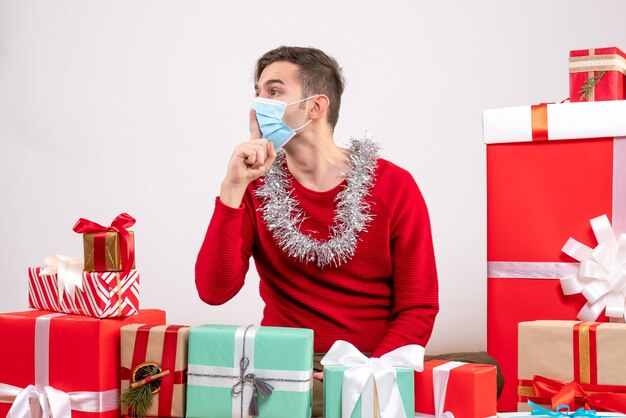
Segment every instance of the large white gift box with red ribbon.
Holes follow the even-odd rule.
[[[517,323],[524,321],[547,319],[605,321],[605,309],[609,315],[623,318],[624,298],[614,299],[621,291],[622,277],[615,262],[623,251],[621,233],[626,232],[626,101],[607,101],[539,105],[487,110],[483,112],[484,139],[487,144],[488,276],[488,352],[501,364],[506,384],[498,405],[499,411],[512,411],[516,409],[517,351]]]

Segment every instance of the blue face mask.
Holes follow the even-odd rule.
[[[318,96],[314,95],[301,100],[289,103],[267,98],[257,97],[254,101],[252,107],[256,114],[256,118],[263,138],[273,143],[276,150],[282,148],[289,140],[295,136],[296,132],[302,129],[312,121],[310,120],[298,128],[293,129],[286,124],[282,119],[287,106],[302,102]]]

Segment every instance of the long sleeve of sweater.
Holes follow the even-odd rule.
[[[243,202],[240,208],[232,208],[223,204],[218,197],[215,201],[215,209],[198,255],[195,268],[196,278],[196,288],[201,299],[205,302],[212,305],[219,305],[225,303],[237,294],[244,284],[246,274],[248,270],[254,237],[253,225],[248,211],[247,202]]]

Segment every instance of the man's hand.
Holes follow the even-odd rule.
[[[313,376],[314,379],[321,381],[323,381],[324,373],[322,372],[314,372],[312,376]]]
[[[250,140],[236,146],[229,163],[226,177],[222,183],[220,195],[220,200],[228,206],[238,208],[241,204],[242,198],[249,183],[255,180],[267,172],[272,165],[276,157],[276,153],[272,143],[261,137],[261,133],[256,119],[254,110],[250,110],[250,129],[251,131]]]

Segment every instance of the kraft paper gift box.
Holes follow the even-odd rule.
[[[83,234],[84,262],[84,267],[85,271],[123,271],[125,275],[131,268],[135,268],[135,259],[134,236],[133,232],[126,229],[135,224],[135,219],[126,213],[122,213],[115,218],[109,227],[106,227],[81,217],[73,227],[74,232]]]
[[[62,276],[67,273],[62,271],[52,274],[45,274],[42,267],[31,267],[28,272],[29,276],[29,307],[59,312],[91,316],[98,318],[120,317],[134,315],[139,311],[139,273],[135,270],[131,270],[128,275],[124,277],[118,272],[76,272],[76,277],[69,290]],[[76,284],[76,280],[80,282],[80,287]]]
[[[150,374],[146,367],[154,368],[159,373],[167,373],[156,382],[153,392],[152,406],[147,411],[147,416],[174,417],[185,417],[185,406],[188,341],[190,326],[168,325],[130,324],[121,328],[121,389],[122,395],[130,389],[131,384],[141,380]],[[121,414],[129,414],[129,408],[127,404],[121,403]]]
[[[626,54],[616,47],[600,48],[570,51],[569,63],[570,81],[570,98],[571,102],[614,100],[622,100],[626,98]]]
[[[313,331],[309,329],[221,325],[205,325],[191,328],[189,339],[187,398],[187,418],[234,418],[249,417],[250,407],[258,406],[259,418],[306,418],[311,417],[313,348]]]
[[[0,416],[6,416],[10,409],[12,418],[36,418],[42,416],[42,407],[39,402],[45,402],[45,408],[51,408],[56,417],[71,416],[75,418],[115,418],[119,416],[120,358],[120,327],[135,322],[154,324],[165,323],[165,312],[151,309],[141,311],[136,315],[124,318],[103,319],[38,310],[0,314],[0,333],[4,342],[0,347]]]
[[[517,326],[519,322],[538,319],[575,319],[587,300],[581,294],[564,296],[559,279],[578,272],[580,264],[561,251],[570,236],[592,248],[597,244],[589,221],[605,213],[610,218],[615,232],[626,232],[626,138],[626,101],[606,101],[554,104],[485,110],[483,114],[484,139],[487,144],[487,246],[488,266],[487,295],[487,351],[500,363],[506,383],[498,405],[499,411],[514,411],[516,406],[515,382],[517,378]],[[602,314],[597,320],[604,321]]]
[[[496,416],[496,398],[497,390],[496,369],[494,365],[477,364],[453,361],[432,360],[424,362],[424,371],[420,373],[415,373],[415,418],[442,416],[447,412],[452,414],[456,418],[483,418]]]
[[[373,418],[384,417],[405,418],[414,416],[414,373],[423,371],[424,348],[418,345],[407,345],[396,349],[377,358],[368,358],[349,342],[337,339],[321,361],[324,366],[324,418]]]
[[[546,409],[554,410],[560,405],[568,405],[572,411],[581,408],[612,412],[626,413],[626,333],[626,324],[570,321],[540,320],[519,323],[518,409],[523,412],[532,410],[527,402],[531,401]]]

